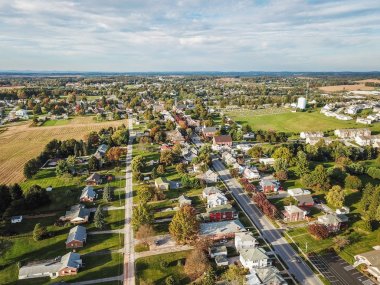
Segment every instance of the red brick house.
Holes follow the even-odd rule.
[[[314,206],[314,201],[311,195],[310,194],[307,194],[303,195],[298,195],[293,197],[298,203],[298,205],[296,206],[303,207],[310,207]]]
[[[238,218],[238,213],[235,209],[234,207],[229,204],[223,204],[225,205],[221,205],[206,209],[207,212],[202,214],[202,217],[204,221],[215,222],[229,220],[233,220]]]
[[[219,136],[215,136],[213,139],[213,143],[214,145],[225,146],[232,146],[232,137],[229,135],[221,135]]]
[[[203,128],[202,129],[202,133],[203,137],[208,138],[210,138],[214,137],[215,133],[217,132],[217,128],[213,127],[205,127]]]
[[[306,211],[305,211],[294,205],[284,206],[284,211],[282,212],[284,216],[284,221],[289,222],[294,222],[301,221],[305,219]]]
[[[66,248],[80,248],[84,246],[86,242],[87,237],[86,228],[82,226],[74,226],[70,231],[66,241]]]

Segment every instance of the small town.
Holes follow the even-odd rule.
[[[112,285],[375,285],[380,283],[380,30],[380,2],[371,0],[321,1],[152,1],[18,0],[0,3],[1,56],[0,81],[0,285],[97,284]]]

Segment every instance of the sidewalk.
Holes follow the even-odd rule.
[[[111,277],[98,279],[85,281],[80,282],[68,283],[71,285],[81,285],[96,284],[108,282],[117,281],[122,281],[123,279],[123,275],[119,275],[121,276],[117,276]]]

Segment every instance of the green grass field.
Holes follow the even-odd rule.
[[[189,282],[188,278],[183,272],[183,267],[184,261],[189,251],[182,251],[184,252],[171,253],[159,255],[143,258],[138,259],[136,262],[136,270],[137,280],[136,284],[141,284],[139,280],[143,280],[149,282],[152,284],[162,285],[165,284],[165,278],[171,275],[177,280],[178,284],[188,284]],[[168,262],[168,266],[165,268],[161,267],[162,260]],[[177,264],[181,259],[182,265]]]
[[[42,125],[43,126],[56,126],[67,125],[69,122],[69,120],[47,120],[49,121],[45,121]]]
[[[258,113],[254,110],[240,110],[236,111],[232,111],[225,113],[239,124],[249,124],[254,129],[272,130],[279,131],[290,132],[313,131],[324,131],[333,130],[339,128],[362,128],[367,126],[361,124],[357,124],[354,120],[348,121],[341,121],[331,117],[327,117],[319,112],[311,112],[313,113],[301,112],[293,113],[289,111],[282,113],[272,113],[268,112],[268,114],[262,113]],[[376,132],[380,131],[380,124],[375,124],[369,128]]]

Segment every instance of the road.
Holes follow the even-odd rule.
[[[289,272],[294,275],[294,276],[300,284],[317,285],[324,285],[321,281],[313,272],[305,262],[294,262],[293,258],[298,255],[295,251],[282,235],[280,231],[276,228],[274,226],[267,217],[263,215],[259,209],[253,204],[242,188],[238,181],[230,176],[228,169],[226,169],[222,162],[217,159],[213,159],[213,167],[218,173],[220,177],[227,186],[238,203],[260,231],[265,240],[272,245],[275,252],[289,268]]]
[[[127,149],[126,162],[126,172],[125,177],[126,181],[125,192],[125,213],[124,242],[124,275],[124,284],[133,285],[135,284],[135,269],[134,265],[135,259],[134,247],[133,232],[131,224],[133,202],[132,175],[131,167],[132,155],[132,145],[134,137],[132,135],[133,126],[132,117],[129,115],[128,126],[130,132],[130,136]]]

